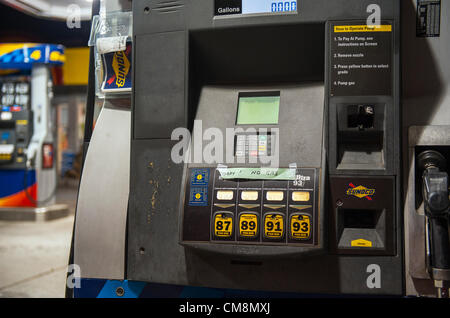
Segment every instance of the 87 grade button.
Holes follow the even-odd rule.
[[[214,219],[214,234],[216,238],[231,238],[233,234],[233,214],[229,212],[219,212],[215,214]]]

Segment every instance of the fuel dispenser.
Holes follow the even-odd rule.
[[[64,50],[62,46],[45,44],[23,43],[19,44],[0,44],[0,68],[6,70],[5,75],[0,78],[1,93],[0,148],[0,178],[1,182],[0,203],[0,211],[3,218],[13,218],[18,210],[31,213],[22,213],[36,218],[38,214],[49,217],[63,211],[67,212],[67,206],[55,204],[56,172],[56,165],[53,161],[54,155],[54,134],[51,124],[51,76],[49,66],[56,65],[62,65],[64,61]]]
[[[131,176],[128,233],[127,278],[131,280],[236,289],[338,294],[402,294],[402,255],[399,202],[399,21],[400,9],[398,1],[378,1],[384,19],[376,28],[368,25],[366,7],[359,1],[281,1],[276,3],[246,0],[238,3],[231,1],[180,1],[174,8],[158,2],[134,2],[136,64],[141,66],[135,68],[133,137],[131,147]],[[228,127],[237,131],[214,152],[231,155],[234,160],[199,161],[195,158],[212,138],[204,135],[214,127],[225,134]],[[186,127],[192,131],[191,154],[195,159],[178,165],[170,158],[175,144],[172,131],[178,127]],[[276,168],[272,170],[259,159],[279,155]]]
[[[76,225],[73,263],[81,266],[81,287],[74,290],[75,297],[94,295],[117,297],[188,296],[202,288],[215,295],[275,295],[266,293],[287,292],[296,294],[426,296],[446,296],[448,289],[448,232],[449,86],[450,81],[445,54],[449,44],[449,7],[439,1],[395,1],[319,0],[285,1],[180,0],[172,2],[158,1],[133,1],[133,82],[131,116],[129,195],[122,211],[100,212],[89,217],[83,212],[81,221]],[[399,61],[402,46],[402,69]]]
[[[139,281],[236,289],[338,294],[402,294],[402,253],[399,202],[399,1],[378,1],[383,19],[377,27],[368,25],[365,1],[245,1],[179,1],[172,5],[155,1],[133,3],[135,62],[130,191],[127,243],[127,279]],[[192,137],[181,165],[173,161],[182,141],[175,128],[188,128]],[[213,139],[222,137],[226,140],[212,151],[214,160],[198,160],[197,156],[207,153]],[[274,169],[266,160],[277,157],[278,161]],[[223,134],[214,134],[214,128]]]

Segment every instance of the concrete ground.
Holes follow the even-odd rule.
[[[0,221],[0,297],[37,298],[57,298],[64,297],[66,274],[72,233],[77,190],[76,185],[61,187],[57,192],[57,203],[68,203],[71,213],[66,217],[46,222]]]

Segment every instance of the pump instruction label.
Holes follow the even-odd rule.
[[[392,91],[392,58],[393,26],[389,23],[383,23],[375,28],[361,23],[357,23],[352,25],[347,22],[335,22],[330,24],[330,61],[329,65],[330,91],[330,96],[350,96],[391,95]]]

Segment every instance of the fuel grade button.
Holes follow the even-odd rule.
[[[256,238],[257,237],[259,232],[258,223],[258,216],[256,213],[248,212],[244,212],[239,215],[239,235],[241,238],[248,239]]]
[[[284,236],[284,214],[278,213],[267,213],[264,217],[264,236],[266,239],[275,240],[279,240],[283,238]]]
[[[290,238],[294,240],[307,240],[310,238],[311,232],[311,219],[310,215],[297,213],[298,214],[295,214],[291,215],[290,222]]]
[[[232,237],[233,235],[233,228],[234,224],[233,219],[234,218],[233,213],[229,212],[223,212],[222,211],[214,213],[213,232],[215,237],[221,239],[227,239]]]

